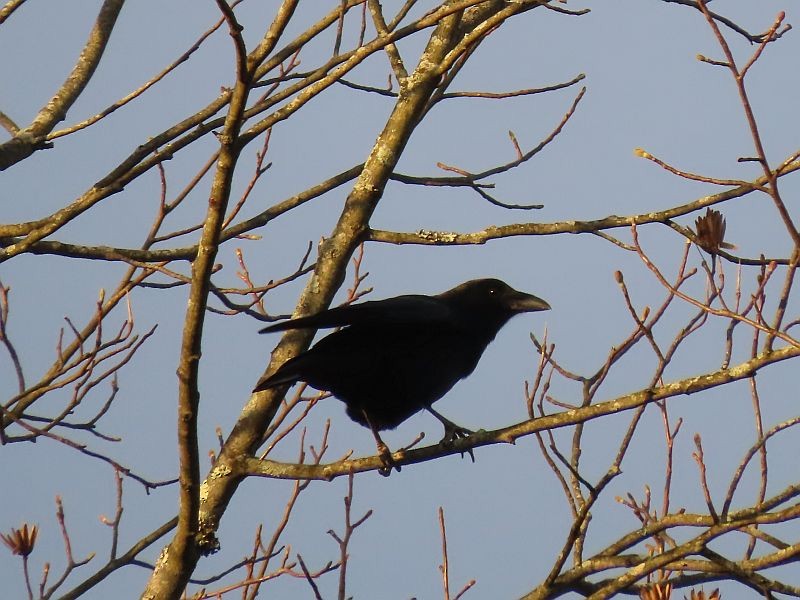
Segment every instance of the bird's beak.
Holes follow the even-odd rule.
[[[544,300],[533,295],[514,290],[508,297],[508,305],[510,309],[517,313],[550,310],[551,306]]]

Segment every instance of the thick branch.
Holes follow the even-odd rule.
[[[167,552],[162,554],[143,594],[144,598],[180,598],[200,555],[216,550],[214,544],[203,537],[202,524],[199,518],[200,492],[200,473],[197,428],[199,401],[198,379],[204,321],[210,289],[210,280],[219,245],[234,174],[241,148],[238,138],[242,124],[251,82],[241,30],[229,6],[220,0],[219,4],[228,24],[235,49],[237,69],[237,81],[233,91],[224,129],[219,135],[220,151],[197,256],[192,265],[192,279],[184,325],[180,358],[178,369],[178,434],[180,469],[180,504],[176,532]]]
[[[432,36],[422,58],[372,150],[354,187],[347,199],[340,218],[331,235],[321,245],[314,272],[298,303],[297,314],[305,314],[318,311],[328,306],[343,280],[349,260],[368,228],[368,223],[386,184],[439,79],[434,67],[454,44],[459,19],[456,14],[442,19]],[[279,405],[281,396],[273,389],[252,396],[223,447],[212,471],[201,486],[197,538],[199,551],[213,551],[217,545],[215,533],[227,505],[242,479],[238,474],[240,457],[254,454]],[[187,552],[178,561],[171,544],[168,559],[160,561],[152,580],[156,580],[167,562],[170,570],[180,569],[181,573],[169,574],[169,596],[163,596],[163,587],[152,586],[144,596],[175,597],[199,558],[198,552]],[[272,369],[310,344],[311,332],[300,331],[287,333],[273,354]],[[201,319],[195,308],[192,318]],[[186,358],[197,360],[187,353]]]

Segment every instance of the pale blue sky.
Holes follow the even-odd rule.
[[[433,189],[390,183],[371,223],[377,229],[470,231],[517,221],[547,222],[646,212],[688,202],[718,189],[676,178],[632,153],[639,146],[687,171],[743,180],[757,175],[756,165],[735,162],[754,151],[729,73],[697,61],[694,55],[721,56],[704,18],[689,8],[653,0],[588,1],[567,6],[593,10],[579,19],[536,9],[490,36],[451,89],[499,91],[555,84],[585,72],[588,92],[561,136],[535,159],[510,174],[494,178],[496,197],[511,203],[543,203],[536,212],[505,212],[462,189]],[[348,593],[357,598],[441,598],[438,506],[445,506],[452,590],[478,579],[466,598],[510,598],[530,590],[547,572],[569,526],[562,493],[531,437],[515,445],[478,449],[476,464],[454,457],[408,467],[386,479],[372,472],[356,477],[354,511],[375,510],[352,540]],[[564,364],[588,375],[633,328],[612,274],[621,268],[637,305],[658,303],[665,294],[636,257],[594,236],[565,236],[500,240],[478,247],[436,248],[371,244],[363,259],[375,299],[410,292],[435,293],[474,277],[495,276],[551,302],[552,312],[517,317],[498,335],[474,375],[457,386],[436,408],[467,428],[497,428],[526,418],[522,382],[533,377],[538,358],[527,334],[546,330]],[[3,223],[40,218],[73,200],[149,137],[210,102],[231,79],[232,53],[227,33],[221,30],[185,65],[148,94],[97,127],[55,142],[55,146],[0,174]],[[114,514],[113,475],[105,465],[44,441],[0,447],[0,532],[25,521],[39,523],[41,540],[30,560],[35,581],[45,560],[58,575],[64,558],[54,516],[54,496],[62,495],[76,557],[98,552],[83,576],[108,553],[108,530],[97,517]],[[158,331],[120,376],[120,395],[104,422],[104,432],[125,437],[123,444],[89,443],[152,480],[176,476],[175,377],[186,289],[163,292],[136,290],[131,299],[140,333],[158,323]],[[536,145],[556,125],[578,91],[574,88],[502,102],[459,98],[438,105],[415,133],[399,165],[400,173],[441,176],[437,161],[477,171],[514,158],[506,131],[513,130],[524,149]],[[247,216],[363,160],[391,107],[391,100],[335,87],[273,132],[269,160],[273,162],[250,203]],[[50,363],[64,315],[81,324],[91,312],[99,289],[115,285],[122,266],[24,255],[0,266],[0,279],[12,288],[9,334],[23,358],[29,383]],[[0,27],[1,68],[0,110],[25,125],[70,71],[100,3],[96,2],[29,2]],[[64,126],[92,115],[151,77],[184,50],[219,16],[213,2],[146,0],[125,5],[105,60]],[[257,335],[259,324],[248,318],[209,316],[203,350],[200,425],[202,455],[216,444],[215,426],[228,433],[278,338]],[[739,383],[718,393],[670,401],[671,418],[684,417],[672,505],[702,510],[690,435],[699,431],[714,462],[708,477],[723,487],[754,437],[747,386]],[[306,247],[331,230],[349,188],[344,186],[264,228],[262,240],[229,243],[220,251],[218,283],[237,284],[234,248],[242,248],[254,279],[264,281],[291,273]],[[770,158],[777,162],[797,150],[798,39],[794,31],[769,48],[750,76],[750,90]],[[144,235],[158,200],[159,179],[153,171],[58,233],[55,240],[134,247]],[[612,497],[661,485],[663,454],[659,414],[649,410],[620,476],[598,506],[589,553],[636,526],[636,520]],[[257,523],[270,532],[291,486],[285,482],[252,479],[239,488],[219,531],[222,552],[201,562],[195,577],[214,574],[246,555]],[[309,486],[284,537],[313,570],[338,555],[327,529],[341,530],[345,479]],[[786,255],[788,245],[765,198],[752,195],[725,205],[729,236],[743,256]],[[121,549],[175,514],[175,487],[145,495],[138,483],[126,480]],[[357,455],[375,452],[371,434],[348,420],[340,403],[331,399],[314,409],[307,438],[317,443],[326,418],[332,420],[330,459],[353,447]],[[585,476],[597,480],[631,416],[622,414],[587,426]],[[796,415],[796,385],[786,382],[796,365],[771,366],[762,391],[766,427]],[[787,2],[716,0],[712,7],[753,32],[766,30],[781,8],[796,18]],[[675,378],[718,367],[723,341],[720,327],[709,328],[667,372]],[[606,386],[602,399],[644,387],[651,376],[651,355],[632,354]],[[166,164],[170,195],[182,188],[217,145],[213,136]],[[684,240],[662,226],[641,229],[644,246],[672,274]],[[137,597],[149,573],[130,566],[91,591],[85,598]],[[422,413],[384,437],[392,448],[408,442],[422,430],[435,441],[441,426]],[[776,441],[772,492],[793,480],[794,460],[782,464],[778,456],[797,456],[798,443],[791,435]],[[24,596],[19,561],[0,547],[0,576],[11,599]],[[249,1],[240,7],[247,40],[257,39],[273,4]],[[205,211],[207,180],[170,223],[175,229],[195,222]],[[382,86],[390,70],[382,56],[366,62],[350,79]],[[301,282],[268,296],[269,311],[291,313]],[[310,597],[305,582],[286,578],[273,584],[273,597]],[[692,311],[679,305],[657,333],[666,342]],[[242,191],[251,173],[256,144],[246,150],[235,190]],[[16,386],[7,357],[0,353],[0,383],[6,396]],[[740,61],[754,48],[724,29]],[[577,388],[558,384],[554,390],[562,400],[577,402]],[[797,196],[797,176],[780,181],[786,199]],[[334,597],[337,575],[319,581],[324,598]],[[307,66],[331,47],[308,49]],[[418,41],[400,45],[410,63]],[[287,460],[297,455],[294,443],[280,453]],[[321,5],[311,2],[302,9],[319,13]],[[151,562],[163,545],[143,556]]]

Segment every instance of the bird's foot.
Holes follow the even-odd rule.
[[[456,441],[467,438],[474,433],[474,431],[457,425],[450,421],[446,423],[443,422],[445,429],[445,434],[439,443],[444,447],[451,448]],[[472,448],[470,448],[460,453],[463,459],[465,453],[469,455],[473,464],[475,461],[474,453]]]
[[[383,442],[378,429],[373,423],[367,411],[362,408],[360,413],[363,415],[364,421],[369,427],[374,437],[376,444],[379,457],[383,466],[378,469],[379,474],[386,477],[390,475],[393,468],[400,472],[401,466],[396,463],[388,446]]]
[[[451,448],[456,441],[468,437],[475,432],[458,425],[446,418],[435,410],[430,406],[426,406],[425,409],[438,419],[442,424],[445,430],[445,434],[439,444],[444,448]],[[475,462],[473,450],[471,448],[460,452],[463,459],[464,453],[468,453],[473,463]]]
[[[393,468],[400,472],[401,470],[401,466],[394,459],[390,450],[386,444],[381,441],[377,446],[378,451],[378,455],[383,465],[383,466],[378,469],[378,473],[387,478],[391,473]]]
[[[446,444],[451,444],[460,439],[465,439],[475,432],[474,431],[457,425],[449,421],[449,424],[445,426],[445,434],[440,442]]]

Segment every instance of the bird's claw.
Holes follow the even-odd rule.
[[[440,445],[451,448],[457,440],[466,439],[475,432],[471,430],[457,425],[451,422],[449,425],[445,425],[445,434],[440,442]],[[465,453],[469,455],[473,464],[475,461],[474,453],[472,447],[459,453],[463,459]]]
[[[454,424],[449,425],[445,427],[445,434],[440,443],[453,445],[451,444],[460,439],[465,439],[475,432],[471,430]]]
[[[378,473],[387,478],[391,473],[393,468],[400,472],[401,470],[401,466],[394,459],[390,450],[386,444],[381,442],[378,446],[378,454],[383,466],[378,468]]]

